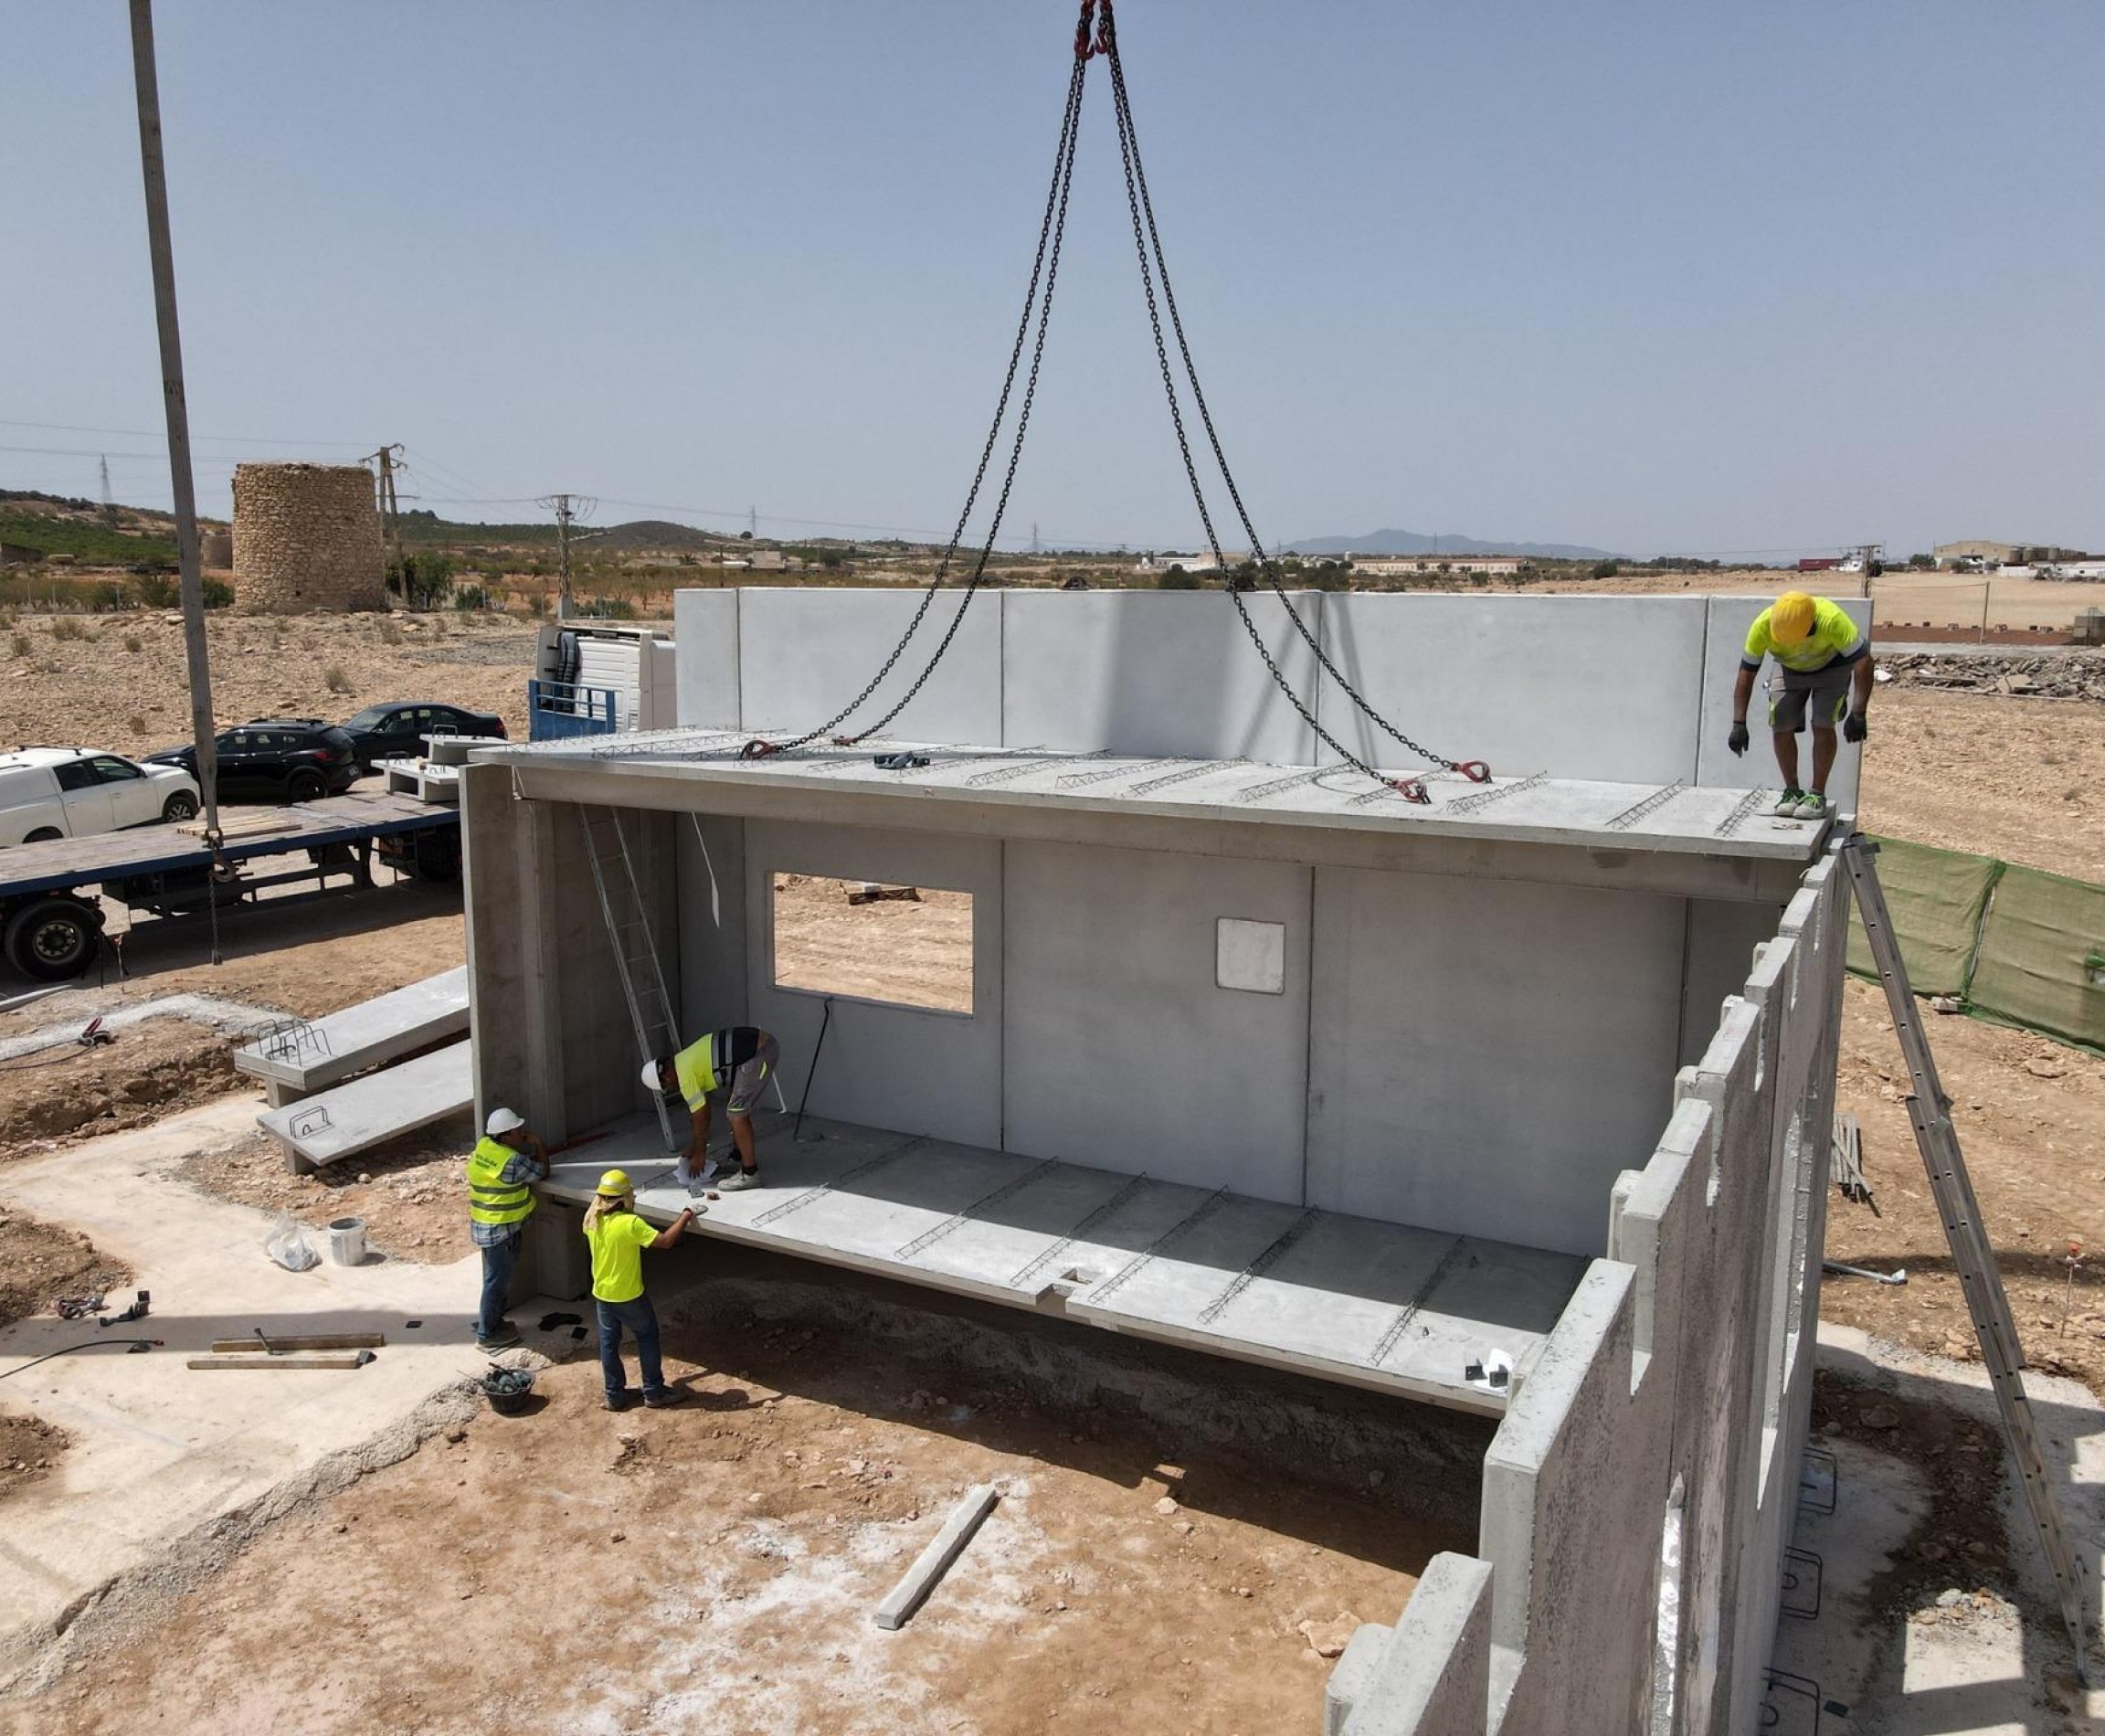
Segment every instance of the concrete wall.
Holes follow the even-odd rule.
[[[1545,770],[1557,777],[1663,784],[1677,779],[1729,788],[1773,787],[1778,779],[1757,696],[1752,749],[1741,759],[1727,752],[1732,685],[1747,627],[1771,597],[1456,596],[1423,593],[1295,593],[1295,607],[1334,663],[1396,727],[1445,758],[1486,760],[1499,776]],[[1222,592],[982,592],[933,681],[888,733],[929,742],[1316,764],[1335,757],[1275,687]],[[681,724],[785,732],[820,725],[874,675],[923,594],[812,587],[680,592],[675,600]],[[1245,598],[1266,646],[1322,725],[1356,752],[1399,769],[1424,763],[1379,731],[1318,668],[1275,597]],[[948,592],[936,598],[916,640],[855,722],[873,719],[919,670],[957,609]],[[1846,810],[1856,804],[1857,752],[1844,746],[1830,793]],[[1868,630],[1868,603],[1846,599],[1841,606]]]
[[[1008,1149],[1028,1156],[1051,1157],[1298,1204],[1303,1201],[1309,983],[1310,870],[1295,865],[1010,842],[1007,850],[1007,1023],[1004,1072]],[[1285,931],[1284,988],[1277,994],[1216,986],[1216,925],[1222,916],[1281,925]]]
[[[1666,1113],[1679,1033],[1685,900],[1637,894],[1326,868],[1317,872],[1315,990],[1310,1036],[1309,1201],[1330,1209],[1576,1253],[1599,1253],[1604,1245],[1608,1187],[1647,1150]]]
[[[1002,847],[998,842],[922,833],[754,820],[746,825],[746,905],[749,1010],[752,1021],[777,1034],[782,1043],[781,1085],[794,1107],[818,1059],[808,1106],[819,1116],[989,1148],[1001,1145],[1001,1067],[1004,986]],[[823,1053],[816,1051],[827,997],[809,991],[775,986],[770,877],[785,872],[963,891],[974,897],[974,1011],[970,1016],[836,995]]]
[[[1745,1736],[1761,1727],[1764,1675],[1780,1601],[1781,1555],[1793,1510],[1810,1392],[1846,903],[1832,855],[1814,866],[1695,1065],[1681,1071],[1673,1114],[1649,1163],[1620,1178],[1613,1192],[1609,1257],[1594,1262],[1501,1424],[1486,1459],[1478,1561],[1489,1568],[1492,1654],[1486,1696],[1474,1716],[1416,1714],[1402,1691],[1358,1693],[1344,1736],[1543,1736],[1576,1731],[1658,1730],[1673,1736]],[[1428,1577],[1379,1646],[1420,1684],[1468,1662],[1451,1584],[1419,1608]],[[1659,1593],[1665,1570],[1677,1577],[1679,1615],[1660,1667]],[[1670,1507],[1679,1512],[1680,1553],[1669,1571],[1660,1542]],[[1387,1657],[1362,1676],[1386,1681]]]

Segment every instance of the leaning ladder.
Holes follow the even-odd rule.
[[[677,1051],[679,1040],[653,936],[637,879],[633,860],[619,810],[579,804],[588,862],[637,1043],[640,1062]],[[651,1095],[668,1151],[677,1152],[684,1147],[661,1093]]]
[[[1897,942],[1887,901],[1873,862],[1878,846],[1861,833],[1854,833],[1841,850],[1912,1084],[1907,1107],[1996,1398],[2002,1424],[2073,1642],[2079,1679],[2089,1682],[2082,1571],[2059,1512],[2021,1375],[2024,1354],[1954,1127]]]

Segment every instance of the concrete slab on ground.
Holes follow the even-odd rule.
[[[155,1560],[182,1539],[407,1420],[436,1394],[486,1368],[471,1339],[480,1275],[476,1257],[431,1267],[370,1256],[361,1267],[324,1265],[297,1275],[274,1265],[262,1249],[268,1214],[193,1191],[170,1178],[181,1158],[243,1136],[253,1104],[235,1097],[158,1124],[0,1169],[0,1201],[88,1233],[101,1251],[128,1262],[153,1300],[149,1318],[128,1329],[35,1316],[0,1330],[0,1373],[83,1338],[147,1336],[166,1341],[144,1355],[111,1350],[62,1357],[0,1384],[5,1401],[65,1430],[72,1440],[52,1477],[10,1498],[0,1537],[0,1688],[86,1596]],[[287,1371],[238,1377],[187,1371],[185,1359],[259,1326],[279,1334],[382,1330],[389,1340],[369,1365],[354,1371]],[[528,1303],[514,1309],[524,1327],[542,1310]],[[562,1335],[551,1353],[573,1348]]]
[[[234,1053],[235,1068],[272,1086],[272,1106],[279,1106],[389,1063],[449,1036],[465,1034],[469,1021],[469,990],[464,965],[311,1021],[285,1021],[285,1028],[251,1042]]]
[[[473,1103],[471,1046],[466,1040],[256,1117],[257,1124],[280,1140],[290,1159],[315,1167],[324,1166],[391,1138],[469,1109]]]
[[[1509,1360],[1517,1390],[1587,1265],[1581,1257],[1282,1204],[1054,1160],[1042,1160],[811,1118],[799,1145],[788,1117],[756,1117],[763,1187],[708,1201],[697,1233],[1028,1309],[1057,1312],[1103,1328],[1320,1378],[1495,1415],[1504,1413],[1510,1392],[1465,1377],[1469,1366],[1497,1351]],[[589,1152],[554,1166],[544,1193],[583,1203],[607,1167],[626,1168],[636,1185],[639,1213],[664,1224],[688,1203],[653,1123],[637,1117],[592,1138]]]

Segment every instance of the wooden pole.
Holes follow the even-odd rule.
[[[197,772],[206,824],[205,839],[217,859],[221,842],[217,807],[216,734],[205,621],[199,544],[174,273],[151,0],[129,0],[142,160],[179,564],[181,598]],[[216,940],[212,962],[220,962]]]

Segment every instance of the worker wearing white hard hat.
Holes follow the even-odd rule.
[[[644,1064],[640,1077],[646,1087],[684,1106],[691,1118],[690,1139],[678,1165],[677,1179],[682,1186],[692,1184],[705,1152],[712,1122],[710,1096],[719,1090],[725,1091],[735,1163],[726,1163],[714,1186],[729,1191],[760,1185],[751,1113],[779,1061],[777,1039],[759,1028],[740,1026],[714,1031],[675,1053],[657,1056]]]
[[[686,1394],[664,1383],[661,1358],[659,1324],[642,1276],[642,1250],[671,1248],[698,1213],[698,1208],[686,1208],[666,1229],[659,1230],[635,1213],[633,1184],[626,1172],[615,1168],[601,1175],[582,1226],[591,1252],[592,1282],[607,1409],[627,1410],[639,1395],[627,1386],[621,1347],[624,1328],[636,1339],[643,1403],[654,1409],[680,1403]]]
[[[518,1344],[521,1336],[502,1310],[522,1249],[524,1226],[537,1203],[530,1185],[548,1175],[545,1143],[527,1127],[524,1118],[508,1106],[497,1106],[486,1117],[485,1132],[466,1160],[472,1237],[482,1255],[482,1286],[476,1330],[477,1348],[491,1353]]]

